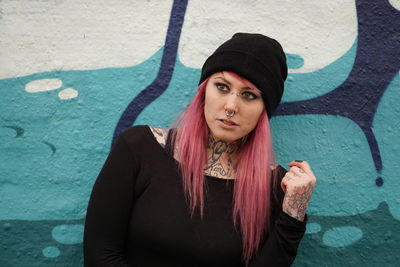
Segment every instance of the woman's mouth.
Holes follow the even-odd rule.
[[[233,121],[224,119],[218,119],[220,120],[217,120],[221,122],[223,126],[230,127],[238,126],[238,124]]]

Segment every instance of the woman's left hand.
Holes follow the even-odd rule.
[[[289,163],[288,166],[292,168],[288,171],[282,179],[281,186],[285,194],[282,208],[285,213],[298,220],[304,221],[305,216],[307,207],[313,191],[314,187],[316,183],[316,178],[309,164],[305,161],[300,161],[296,160]]]

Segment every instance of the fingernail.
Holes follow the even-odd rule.
[[[301,160],[295,160],[295,162],[304,162]]]

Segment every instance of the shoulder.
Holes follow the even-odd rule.
[[[169,130],[170,129],[156,128],[158,127],[149,126],[150,129],[153,134],[154,137],[161,146],[164,147],[166,143]]]
[[[153,144],[155,140],[163,147],[165,146],[169,130],[170,129],[164,129],[146,125],[137,125],[129,128],[124,131],[120,136],[131,146],[136,146],[147,145],[151,142]]]
[[[146,125],[136,125],[126,129],[122,132],[113,146],[113,149],[118,146],[119,147],[124,147],[129,150],[131,155],[135,157],[141,157],[149,155],[154,154],[154,152],[158,150],[159,145],[154,136],[153,131],[150,126]]]
[[[130,127],[123,131],[119,137],[118,143],[119,142],[125,143],[131,150],[139,151],[142,149],[147,149],[147,150],[152,147],[156,144],[154,137],[150,128],[150,126],[144,125],[137,125]]]
[[[126,130],[123,131],[119,138],[121,138],[125,140],[128,144],[136,143],[142,141],[152,135],[148,125],[137,125],[126,129]]]

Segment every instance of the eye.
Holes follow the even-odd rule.
[[[216,88],[220,91],[224,93],[228,93],[229,92],[229,88],[226,84],[218,82],[219,83],[215,83]]]
[[[254,100],[258,98],[259,96],[251,92],[247,91],[243,92],[241,93],[243,94],[241,94],[244,99],[249,100]]]

